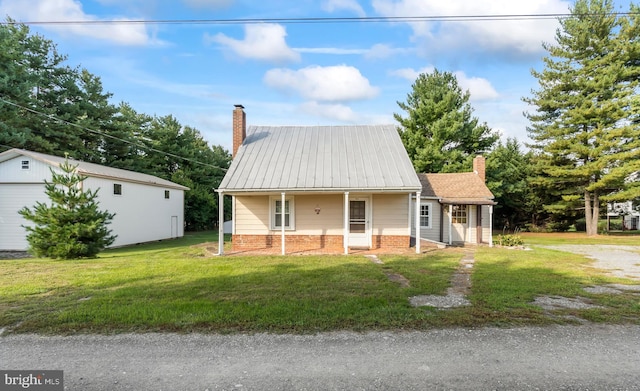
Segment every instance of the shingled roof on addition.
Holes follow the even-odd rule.
[[[247,129],[247,134],[219,188],[223,192],[319,191],[325,192],[356,191],[404,192],[421,190],[421,185],[395,127],[391,125],[368,125],[364,126],[252,126]]]
[[[464,173],[448,173],[418,174],[423,187],[421,196],[428,197],[435,197],[439,198],[441,203],[446,204],[462,204],[493,205],[497,204],[493,201],[494,196],[480,177],[476,173],[470,172]]]

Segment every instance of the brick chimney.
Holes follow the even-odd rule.
[[[486,182],[485,163],[485,159],[483,156],[479,155],[474,158],[473,163],[473,172],[479,176],[482,180],[484,182]]]
[[[244,107],[240,104],[236,104],[233,113],[233,150],[232,157],[235,157],[237,151],[242,144],[246,137],[246,115],[244,111]]]

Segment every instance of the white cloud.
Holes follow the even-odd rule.
[[[468,90],[470,93],[470,101],[492,100],[499,97],[498,93],[491,84],[489,80],[478,77],[468,77],[463,71],[456,71],[455,75],[458,81],[459,85],[463,91]]]
[[[406,54],[414,50],[413,49],[401,48],[396,48],[386,44],[374,44],[365,54],[365,58],[373,60],[378,59],[383,59],[391,57],[395,55]]]
[[[425,73],[431,73],[436,69],[432,66],[429,66],[416,70],[412,68],[404,68],[392,71],[391,74],[408,80],[414,82],[420,74]]]
[[[326,47],[322,48],[295,48],[294,51],[301,53],[319,54],[340,55],[360,55],[365,54],[369,51],[366,49],[349,49],[339,48]]]
[[[76,0],[5,0],[0,2],[0,14],[9,16],[19,21],[42,22],[46,21],[67,22],[71,21],[90,22],[103,20],[95,16],[87,14],[83,11],[82,4]],[[162,43],[151,36],[144,24],[114,23],[107,24],[46,24],[42,27],[63,34],[103,40],[122,45],[139,45],[158,44]],[[113,20],[125,22],[127,18],[115,18]]]
[[[358,121],[359,116],[348,106],[341,104],[325,104],[314,101],[306,102],[300,105],[300,110],[307,114],[315,116],[343,122],[349,122],[354,123]]]
[[[470,101],[494,100],[498,98],[499,94],[487,79],[478,77],[469,77],[462,71],[456,71],[454,74],[462,91],[470,91]],[[433,72],[435,68],[433,66],[429,66],[417,70],[410,68],[405,68],[392,71],[391,74],[408,80],[413,83],[421,73],[429,74]]]
[[[311,66],[297,70],[280,68],[269,70],[264,77],[264,83],[270,87],[289,92],[294,92],[308,100],[330,102],[360,100],[372,98],[378,95],[378,89],[370,85],[369,80],[363,76],[357,68],[345,65],[323,67],[319,66]]]
[[[364,10],[359,4],[356,0],[325,0],[322,5],[322,9],[328,12],[334,12],[338,10],[345,10],[352,11],[359,16],[362,17],[367,16]]]
[[[279,63],[295,61],[300,61],[300,54],[288,47],[285,38],[287,34],[285,28],[278,24],[262,23],[264,24],[253,24],[245,26],[245,38],[241,40],[234,39],[220,33],[213,36],[205,35],[205,40],[218,43],[228,48],[241,57],[246,58]]]
[[[541,43],[553,41],[558,24],[556,19],[526,19],[514,20],[503,20],[446,21],[440,22],[427,21],[410,23],[414,33],[414,38],[424,43],[423,48],[427,51],[460,50],[464,48],[479,51],[503,52],[512,55],[532,55],[542,51]],[[568,13],[569,2],[561,0],[534,0],[524,1],[502,0],[478,0],[474,1],[462,0],[433,1],[415,0],[373,0],[373,7],[379,15],[400,17],[421,15],[430,16],[508,15],[529,15],[563,13]]]

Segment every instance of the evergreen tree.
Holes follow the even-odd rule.
[[[33,222],[35,226],[24,226],[28,233],[27,238],[30,247],[29,252],[38,257],[43,257],[67,259],[94,257],[102,250],[114,242],[115,238],[107,228],[114,216],[107,211],[100,211],[96,199],[99,190],[87,191],[82,190],[82,184],[86,177],[78,174],[75,170],[77,166],[71,165],[67,160],[60,166],[61,174],[51,168],[52,178],[51,182],[46,181],[45,192],[51,201],[50,205],[39,202],[31,209],[25,207],[18,212],[29,221]]]
[[[488,154],[486,164],[486,171],[487,185],[494,195],[497,204],[494,210],[495,226],[499,228],[506,227],[513,229],[517,227],[522,228],[527,224],[531,223],[532,214],[536,212],[530,208],[534,205],[529,204],[532,195],[528,180],[531,170],[531,154],[522,152],[519,142],[514,138],[508,138],[505,144],[499,142],[493,150]]]
[[[470,170],[474,156],[489,151],[500,136],[484,123],[479,125],[479,120],[471,115],[473,111],[469,103],[470,93],[462,91],[455,76],[449,72],[441,72],[436,69],[432,74],[420,74],[413,85],[406,102],[397,102],[400,108],[409,115],[405,118],[394,112],[394,117],[400,124],[399,132],[402,140],[417,172],[457,172]]]
[[[638,7],[631,6],[632,15],[615,15],[611,0],[577,0],[569,18],[560,20],[561,27],[556,33],[556,44],[543,44],[550,55],[544,59],[545,67],[542,72],[532,71],[539,83],[539,90],[533,92],[533,97],[524,100],[537,108],[536,113],[526,115],[532,124],[528,129],[536,151],[540,182],[561,196],[559,201],[547,207],[550,212],[565,212],[579,202],[584,210],[588,235],[596,235],[601,201],[629,198],[640,193],[640,186],[632,186],[624,180],[634,172],[640,170],[640,127],[638,123],[640,104],[637,93],[640,70],[638,59],[640,55],[640,44]]]

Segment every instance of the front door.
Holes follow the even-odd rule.
[[[468,209],[467,205],[453,205],[452,210],[452,242],[457,243],[465,242],[468,226]]]
[[[369,248],[370,244],[369,215],[367,199],[361,198],[357,198],[349,201],[349,247],[364,247]]]

